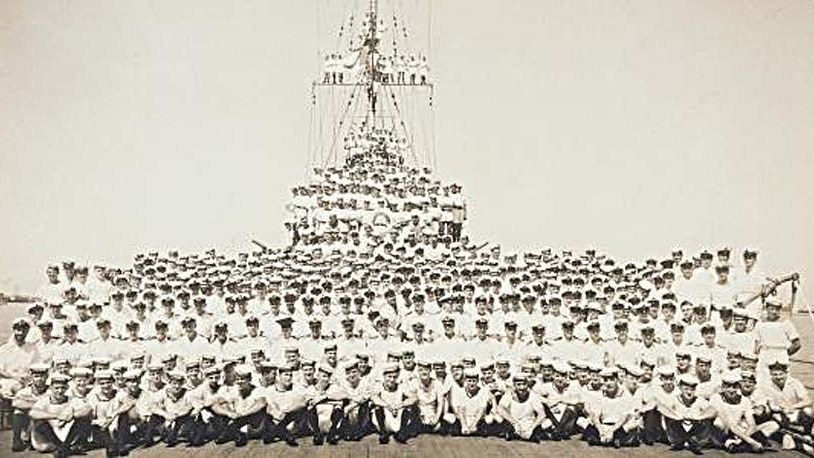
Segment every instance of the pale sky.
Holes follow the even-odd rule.
[[[779,274],[803,272],[803,291],[814,272],[813,246],[814,170],[814,2],[807,0],[617,0],[613,1],[551,0],[478,1],[438,0],[432,6],[431,70],[436,86],[435,122],[438,174],[463,185],[470,209],[469,231],[476,240],[501,242],[509,248],[597,248],[625,260],[666,254],[677,245],[690,251],[725,246],[758,248],[764,269]],[[249,250],[252,236],[275,245],[286,240],[282,226],[289,189],[306,175],[310,83],[317,73],[316,0],[225,2],[221,0],[0,0],[0,286],[29,293],[39,285],[48,261],[70,259],[126,264],[138,250]]]

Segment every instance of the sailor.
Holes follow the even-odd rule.
[[[220,429],[224,426],[213,421],[215,414],[212,409],[213,404],[218,400],[219,393],[221,386],[221,370],[219,366],[215,365],[207,368],[203,370],[204,381],[199,385],[189,391],[187,397],[192,408],[190,416],[195,423],[195,429],[189,441],[190,446],[194,447],[198,447],[220,434]]]
[[[272,354],[272,349],[268,339],[263,335],[260,334],[260,322],[258,317],[250,314],[246,317],[245,322],[246,336],[236,342],[241,349],[242,354],[250,354],[253,352],[260,352],[264,357]]]
[[[445,410],[445,403],[443,381],[440,381],[433,377],[431,370],[431,361],[423,359],[416,363],[417,369],[417,377],[413,383],[413,387],[417,401],[418,408],[417,427],[417,433],[438,432],[441,427],[441,419],[442,415]]]
[[[387,444],[392,435],[398,443],[405,443],[410,436],[410,428],[413,424],[414,410],[416,402],[415,394],[405,386],[399,384],[399,363],[385,363],[382,371],[383,381],[371,390],[371,400],[373,413],[379,433],[379,444]]]
[[[334,367],[323,363],[318,366],[316,373],[317,383],[305,389],[305,398],[307,411],[306,416],[309,428],[312,432],[314,445],[322,445],[325,440],[331,445],[336,445],[339,440],[339,428],[344,415],[343,406],[347,398],[345,391],[341,385],[332,382]]]
[[[263,442],[266,444],[270,443],[276,438],[283,440],[288,445],[294,448],[298,445],[291,431],[299,423],[304,421],[306,413],[306,403],[304,389],[295,387],[292,378],[294,368],[288,364],[284,364],[279,367],[274,390],[266,390],[265,394],[267,421],[267,425],[263,435]]]
[[[788,356],[771,359],[767,364],[770,374],[770,379],[762,382],[759,378],[757,389],[766,400],[772,419],[778,423],[784,431],[782,438],[782,445],[784,450],[797,449],[802,449],[804,444],[788,432],[795,430],[806,435],[810,434],[814,423],[814,409],[809,395],[806,389],[798,379],[788,374],[789,363]]]
[[[93,381],[93,373],[91,369],[86,367],[78,367],[70,369],[69,374],[72,379],[69,385],[69,389],[68,396],[72,398],[87,399],[94,388]]]
[[[343,417],[340,429],[343,435],[344,440],[353,441],[358,441],[368,433],[370,426],[370,397],[368,384],[363,382],[360,376],[358,360],[349,360],[344,363],[345,378],[343,387],[347,397],[347,402],[343,408]]]
[[[752,452],[761,453],[768,445],[768,436],[777,431],[776,425],[763,424],[764,430],[758,429],[754,418],[752,404],[748,397],[743,396],[740,390],[741,373],[732,371],[723,375],[721,390],[712,397],[710,404],[717,414],[713,422],[711,437],[716,446],[730,452]]]
[[[690,374],[683,374],[678,379],[678,393],[674,395],[660,399],[658,408],[664,418],[665,430],[672,450],[682,450],[686,448],[695,454],[702,454],[701,449],[707,445],[715,412],[707,400],[696,395],[696,389],[699,383],[697,376]]]
[[[239,345],[235,341],[231,339],[228,323],[224,320],[219,320],[214,323],[214,338],[210,346],[212,354],[216,355],[221,362],[225,362],[226,358],[240,353]]]
[[[118,452],[123,455],[127,453],[130,448],[139,444],[147,427],[152,407],[152,398],[142,395],[141,378],[142,374],[141,370],[129,369],[122,376],[125,382],[125,388],[118,391],[118,409],[119,415],[116,428],[117,434],[116,441],[119,445]]]
[[[551,343],[551,354],[553,358],[563,361],[572,361],[576,359],[582,359],[585,357],[581,353],[584,346],[583,342],[576,338],[575,333],[575,323],[571,318],[562,319],[561,326],[561,336]],[[595,326],[598,326],[598,322],[594,321]]]
[[[800,336],[790,319],[780,319],[780,312],[783,304],[775,298],[768,298],[765,302],[765,319],[756,323],[754,330],[757,343],[757,352],[761,361],[766,362],[787,356],[795,355],[801,348]]]
[[[13,412],[11,420],[12,426],[12,451],[16,452],[23,451],[29,447],[26,443],[30,443],[30,423],[29,412],[34,404],[42,397],[46,395],[48,388],[47,382],[49,370],[49,365],[42,363],[35,363],[30,366],[30,382],[23,388],[16,392],[12,401]]]
[[[354,359],[356,354],[364,350],[366,347],[364,340],[358,337],[355,327],[355,319],[350,316],[341,319],[342,334],[336,339],[337,343],[338,358],[341,360],[346,361]]]
[[[761,292],[768,278],[756,265],[758,252],[747,248],[743,252],[743,269],[737,271],[734,279],[736,283],[738,292],[743,293],[757,294]]]
[[[197,360],[201,355],[211,351],[211,345],[204,336],[198,333],[198,328],[197,317],[194,315],[187,315],[180,320],[184,333],[173,345],[173,351],[178,354],[184,361]]]
[[[97,329],[99,333],[98,337],[94,340],[88,343],[86,350],[88,356],[96,358],[99,357],[105,357],[115,361],[122,357],[124,349],[120,341],[112,336],[111,323],[109,319],[105,318],[100,318],[97,322]]]
[[[162,439],[168,447],[173,447],[178,444],[181,435],[189,435],[193,429],[193,420],[190,415],[192,408],[187,396],[187,390],[185,386],[185,374],[179,370],[172,370],[167,373],[168,385],[155,399],[145,434],[147,447],[154,443],[154,433],[159,433]]]
[[[637,359],[639,347],[636,343],[628,339],[628,332],[629,326],[627,320],[620,320],[615,323],[614,327],[616,334],[616,339],[607,343],[608,365],[633,366],[637,364]]]
[[[553,364],[554,377],[552,382],[542,384],[535,391],[541,398],[546,418],[541,424],[544,437],[556,441],[568,439],[576,432],[576,423],[582,405],[581,390],[578,383],[569,379],[570,366],[562,361],[558,361]]]
[[[720,379],[718,376],[719,370],[713,370],[713,361],[710,352],[706,351],[701,351],[696,354],[695,363],[695,375],[699,382],[696,388],[696,395],[709,401],[712,396],[720,387]]]
[[[60,278],[60,269],[58,264],[51,264],[46,269],[46,275],[47,279],[45,283],[38,288],[36,295],[40,300],[47,302],[61,302],[63,292],[65,287]]]
[[[122,398],[118,396],[117,390],[114,384],[113,372],[109,370],[99,370],[96,374],[97,389],[92,391],[87,397],[86,401],[92,410],[91,430],[93,438],[104,446],[107,456],[117,456],[123,448],[127,439],[126,432],[122,426],[122,415],[126,410],[122,409]]]
[[[299,371],[295,374],[294,383],[300,390],[305,390],[316,384],[317,380],[316,375],[316,361],[309,359],[301,359]]]
[[[756,352],[757,349],[758,337],[755,332],[750,326],[751,314],[747,309],[737,308],[733,310],[733,329],[722,339],[721,344],[728,349],[735,349],[742,352]]]
[[[675,372],[672,366],[667,365],[663,365],[656,370],[657,380],[651,390],[646,391],[643,395],[641,442],[647,445],[652,445],[656,442],[666,444],[668,443],[666,432],[664,428],[663,417],[658,407],[664,403],[669,402],[669,398],[676,394]]]
[[[545,411],[539,397],[531,391],[527,375],[523,374],[514,375],[512,389],[505,393],[499,401],[495,410],[501,421],[503,437],[508,441],[516,439],[533,442],[539,442],[542,437],[542,424],[546,419]]]
[[[215,432],[220,433],[215,440],[215,444],[223,444],[232,440],[238,448],[245,446],[250,438],[257,437],[267,433],[268,424],[264,422],[267,404],[264,392],[252,383],[252,370],[250,366],[245,364],[240,364],[234,367],[236,381],[233,387],[222,387],[209,408],[214,415],[210,420],[215,426]],[[205,422],[202,416],[196,424],[196,443],[200,443],[202,435],[206,427]],[[193,407],[192,412],[196,411]]]
[[[51,383],[48,394],[39,398],[31,408],[29,415],[32,421],[32,432],[31,437],[32,447],[37,451],[43,453],[54,453],[59,457],[80,453],[78,446],[87,442],[90,431],[90,421],[91,407],[84,401],[77,399],[71,399],[67,396],[69,376],[54,373],[51,378]]]
[[[432,349],[428,353],[437,355],[445,359],[452,360],[459,358],[462,355],[464,340],[458,333],[456,329],[456,320],[454,315],[444,315],[441,320],[442,326],[442,333],[435,338],[432,345]]]
[[[25,318],[17,318],[12,323],[12,335],[8,342],[0,346],[0,399],[10,400],[14,397],[15,393],[24,387],[31,365],[40,359],[35,343],[27,342],[27,338],[31,325]]]
[[[53,321],[47,318],[37,322],[37,327],[39,331],[39,339],[35,342],[36,346],[36,352],[38,353],[39,361],[44,363],[50,366],[54,355],[58,347],[59,343],[58,339],[53,336]]]
[[[638,445],[638,437],[637,430],[628,427],[639,413],[633,406],[630,396],[626,394],[624,390],[619,387],[618,374],[616,370],[611,368],[605,368],[600,374],[602,381],[602,394],[585,407],[588,418],[588,426],[584,429],[583,437],[589,444],[610,446],[617,447]]]
[[[708,356],[712,365],[712,370],[714,374],[720,374],[727,366],[726,349],[716,343],[717,332],[716,327],[711,323],[705,323],[701,328],[702,342],[695,351],[696,357],[696,361],[699,354],[704,354]]]

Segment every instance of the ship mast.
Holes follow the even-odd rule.
[[[370,0],[368,16],[369,26],[368,36],[365,45],[367,48],[367,65],[368,69],[367,73],[368,77],[367,86],[367,94],[369,106],[369,111],[371,119],[375,124],[377,95],[377,90],[375,83],[379,78],[377,61],[378,57],[378,45],[379,39],[377,36],[377,26],[378,4],[377,0]]]
[[[364,10],[362,23],[354,27],[354,15],[339,27],[338,42],[332,45],[333,50],[321,57],[325,65],[321,78],[312,84],[312,128],[313,147],[309,145],[309,153],[319,168],[335,163],[348,154],[351,148],[358,149],[361,138],[372,133],[360,130],[378,131],[379,136],[387,135],[384,141],[390,141],[392,149],[397,149],[402,156],[409,154],[414,164],[427,166],[435,165],[432,122],[424,127],[421,116],[432,116],[433,98],[433,83],[428,80],[426,57],[407,56],[400,52],[398,40],[407,39],[407,29],[399,7],[392,6],[393,22],[388,26],[390,6],[378,0],[367,0],[366,5],[355,0],[354,4]],[[407,102],[403,100],[420,92],[426,91],[429,102],[425,111],[411,100]],[[323,87],[331,97],[318,97],[317,93]],[[426,151],[424,158],[417,155],[418,150]]]

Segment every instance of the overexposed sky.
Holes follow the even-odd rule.
[[[462,184],[470,206],[470,231],[477,240],[502,242],[509,247],[597,248],[626,259],[665,254],[676,245],[691,250],[725,245],[758,247],[765,268],[779,274],[799,269],[804,275],[803,289],[814,272],[814,216],[814,2],[807,0],[617,0],[609,2],[562,0],[465,1],[439,0],[432,3],[432,77],[437,82],[435,116],[438,173]],[[251,249],[250,237],[281,244],[288,188],[304,179],[307,159],[310,83],[317,73],[316,1],[124,0],[5,0],[0,3],[0,285],[33,292],[48,261],[70,258],[125,263],[137,250]]]

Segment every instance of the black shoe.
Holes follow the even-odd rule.
[[[397,443],[402,444],[406,444],[407,440],[407,439],[404,434],[399,433],[394,435],[394,439]]]
[[[24,451],[28,448],[26,444],[20,441],[20,442],[15,441],[12,446],[12,452],[20,452]]]
[[[685,449],[684,445],[682,444],[675,444],[677,445],[672,445],[670,448],[671,451],[681,451]]]
[[[379,444],[384,445],[384,444],[388,444],[390,439],[389,435],[385,434],[381,434],[379,437]]]
[[[218,445],[222,445],[227,443],[230,442],[230,438],[228,436],[224,435],[219,435],[214,441],[214,443]]]
[[[299,444],[296,441],[292,436],[287,436],[289,437],[284,438],[285,443],[290,447],[298,447]]]
[[[153,438],[146,438],[143,442],[143,448],[149,448],[154,446],[158,441]]]
[[[313,445],[318,446],[320,446],[324,444],[324,438],[321,436],[313,436],[313,440],[312,438]]]
[[[700,447],[696,445],[691,445],[686,448],[695,455],[698,456],[703,455],[703,453]]]
[[[339,440],[337,435],[329,435],[326,440],[329,445],[337,445],[339,441]]]
[[[238,447],[242,447],[246,446],[248,442],[248,438],[246,434],[244,433],[240,433],[235,440],[235,446]]]
[[[70,446],[72,447],[67,447],[64,449],[68,456],[85,456],[88,454],[87,453],[84,447],[80,446]]]

